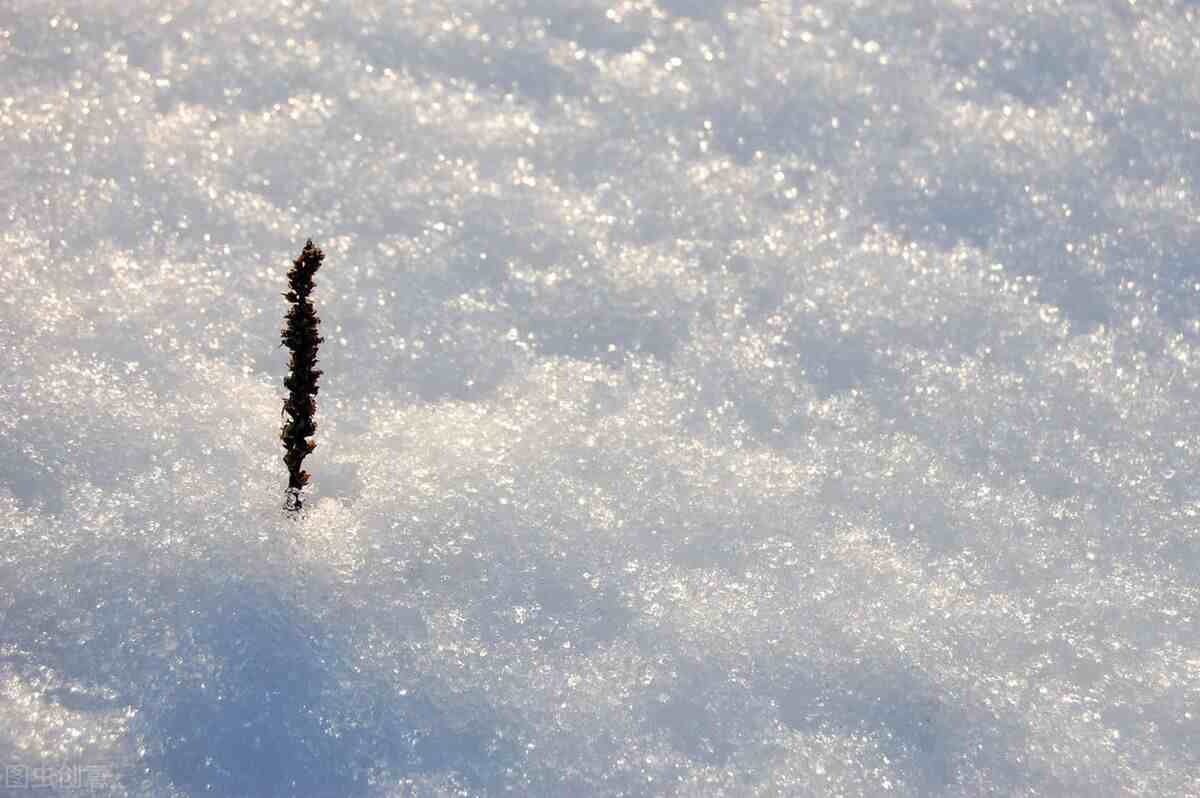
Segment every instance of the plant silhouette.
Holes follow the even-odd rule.
[[[310,439],[316,432],[315,413],[319,379],[322,372],[316,368],[319,344],[324,340],[319,334],[320,320],[309,297],[315,285],[313,278],[324,260],[324,253],[309,239],[288,274],[289,290],[283,295],[290,304],[285,325],[281,332],[282,342],[290,351],[289,372],[283,383],[289,392],[281,412],[285,417],[280,436],[285,452],[284,461],[288,468],[289,478],[284,509],[297,514],[302,507],[301,493],[310,476],[301,466],[305,457],[315,449],[316,443]]]

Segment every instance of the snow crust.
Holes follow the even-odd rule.
[[[1194,479],[1200,448],[1200,82],[1200,6],[1184,0],[888,0],[495,0],[213,0],[6,0],[0,7],[0,729],[1,795],[30,795],[20,778],[59,779],[44,795],[161,796],[1190,796],[1200,783],[1200,492]],[[326,338],[309,511],[298,522],[282,518],[283,274],[308,236],[327,251],[315,296]]]

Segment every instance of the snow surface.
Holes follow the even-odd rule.
[[[135,796],[824,796],[841,795],[1176,796],[1200,794],[1200,488],[1194,478],[1200,453],[1200,6],[1193,0],[764,0],[212,0],[2,0],[0,7],[0,695],[0,794]],[[326,334],[312,490],[303,520],[282,518],[283,274],[310,235],[328,254],[315,294]]]

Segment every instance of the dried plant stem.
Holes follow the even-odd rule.
[[[323,252],[308,240],[301,254],[294,262],[288,274],[289,290],[283,295],[290,304],[285,325],[281,332],[282,342],[290,351],[289,372],[283,383],[289,393],[282,408],[285,418],[280,437],[286,453],[283,459],[288,468],[289,479],[284,508],[291,513],[298,513],[302,506],[301,491],[309,480],[309,474],[300,467],[304,458],[315,449],[316,443],[310,439],[316,432],[315,412],[319,378],[323,372],[315,368],[319,345],[324,339],[318,334],[320,320],[309,297],[315,285],[313,278],[324,258]]]

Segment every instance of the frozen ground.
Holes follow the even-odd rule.
[[[830,796],[834,795],[1189,796],[1200,790],[1200,405],[1200,6],[1188,0],[904,0],[741,3],[728,0],[213,0],[2,0],[0,13],[0,611],[0,795],[34,795],[19,779],[77,777],[98,796]],[[296,524],[280,517],[285,474],[277,439],[286,356],[278,346],[285,269],[309,235],[328,252],[316,294],[327,335],[310,513]],[[74,783],[35,794],[79,795]]]

